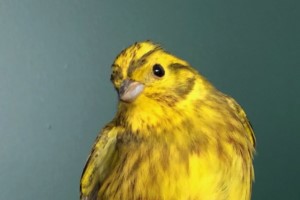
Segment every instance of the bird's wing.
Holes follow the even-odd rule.
[[[227,99],[228,103],[230,106],[235,112],[238,117],[241,121],[246,130],[247,136],[250,140],[252,144],[253,148],[255,148],[256,142],[256,140],[252,126],[246,115],[246,114],[240,105],[232,98],[227,96]]]
[[[97,194],[99,190],[100,186],[112,167],[114,158],[116,154],[115,153],[116,138],[118,131],[118,129],[112,125],[108,124],[102,131],[96,139],[95,143],[87,161],[84,169],[82,175],[80,183],[80,200],[97,200]]]

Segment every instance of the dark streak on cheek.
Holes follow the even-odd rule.
[[[195,83],[195,77],[191,77],[193,78],[189,78],[182,84],[177,85],[177,87],[175,87],[174,91],[179,97],[184,98],[193,90]]]

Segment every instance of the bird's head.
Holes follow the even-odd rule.
[[[163,104],[172,105],[184,98],[193,90],[198,73],[185,61],[163,50],[160,46],[148,41],[136,43],[125,49],[118,55],[112,66],[112,72],[111,79],[117,91],[118,91],[120,100],[127,103],[133,102],[142,97],[142,96]]]

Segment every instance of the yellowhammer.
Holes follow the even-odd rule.
[[[83,172],[80,187],[82,200],[114,199],[119,200],[231,200],[249,200],[251,196],[251,187],[254,174],[252,162],[255,143],[254,133],[243,109],[230,97],[222,93],[215,88],[185,61],[167,52],[157,45],[149,41],[134,44],[121,52],[113,63],[111,79],[119,95],[120,100],[115,118],[105,126],[97,138]]]

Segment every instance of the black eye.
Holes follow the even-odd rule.
[[[165,72],[162,66],[158,64],[155,64],[153,67],[153,72],[155,76],[159,77],[163,77],[165,74]]]

